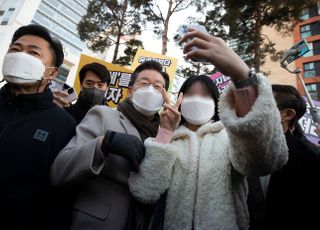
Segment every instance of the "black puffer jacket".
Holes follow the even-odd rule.
[[[1,183],[0,196],[0,229],[49,229],[49,225],[54,228],[53,221],[60,227],[55,229],[64,229],[67,219],[64,220],[60,219],[65,208],[59,210],[59,206],[64,202],[61,196],[59,199],[60,193],[54,191],[50,184],[49,177],[49,169],[51,164],[60,150],[67,144],[74,134],[76,123],[72,117],[53,103],[53,96],[50,90],[37,94],[22,94],[17,96],[11,93],[6,84],[0,91],[0,179]]]

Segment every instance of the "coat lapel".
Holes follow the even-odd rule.
[[[141,140],[141,138],[139,132],[137,130],[129,120],[120,112],[119,113],[119,117],[120,123],[125,131],[127,133],[125,134],[130,134],[136,136]]]

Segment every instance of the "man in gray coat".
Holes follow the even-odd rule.
[[[159,125],[159,117],[158,112],[163,104],[163,96],[169,85],[169,76],[162,71],[162,67],[159,63],[152,61],[147,61],[136,68],[132,75],[130,84],[129,97],[119,104],[116,111],[106,106],[96,106],[91,109],[76,129],[76,134],[62,151],[58,155],[51,168],[51,179],[53,184],[57,186],[79,186],[77,196],[73,208],[72,229],[80,230],[85,229],[105,230],[130,229],[145,229],[149,219],[140,212],[145,208],[132,198],[128,186],[128,178],[131,170],[137,172],[144,156],[145,148],[142,142],[148,137],[156,136]]]

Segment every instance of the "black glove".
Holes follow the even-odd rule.
[[[125,158],[129,161],[130,165],[130,169],[135,172],[139,172],[139,165],[144,157],[145,155],[145,147],[143,143],[137,137],[133,135],[127,134],[111,131],[108,130],[105,135],[102,143],[101,148],[102,151],[106,157],[110,154],[109,153],[115,154],[121,156]]]

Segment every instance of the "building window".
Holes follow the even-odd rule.
[[[304,8],[300,14],[300,18],[301,20],[305,20],[310,18],[309,15],[309,9],[308,8]]]
[[[9,24],[9,22],[13,16],[14,14],[15,8],[9,8],[8,10],[3,17],[1,24],[1,25],[5,25]]]
[[[320,34],[320,23],[318,22],[314,23],[313,23],[301,26],[300,29],[300,33],[302,38],[306,38],[307,37],[316,35]]]
[[[309,24],[307,25],[301,26],[300,30],[301,32],[301,37],[304,38],[311,36],[311,28]]]
[[[304,54],[303,57],[309,57],[314,55],[313,43],[308,43],[308,45],[310,49],[310,51]]]
[[[319,15],[318,10],[318,9],[317,5],[313,5],[315,6],[309,8],[308,10],[309,12],[308,11],[309,17],[310,18],[311,18]]]
[[[310,78],[315,77],[320,75],[320,61],[318,61],[314,62],[304,63],[303,67],[304,73],[304,77],[306,78]]]
[[[17,13],[20,9],[24,1],[22,0],[10,0],[12,1],[7,1],[1,6],[3,7],[0,12],[0,23],[1,25],[5,25],[10,24],[13,20]]]
[[[313,55],[320,55],[320,40],[312,42]]]
[[[315,100],[319,100],[320,98],[320,94],[319,90],[320,92],[319,88],[320,90],[319,84],[315,83],[311,84],[307,84],[306,87],[308,91],[309,92],[312,99]]]
[[[309,8],[305,8],[301,11],[300,15],[300,19],[302,20],[306,20],[315,16],[320,15],[319,12],[319,3],[316,4],[318,5],[313,5],[315,6]]]
[[[309,47],[310,47],[310,51],[304,54],[303,57],[310,57],[316,55],[320,55],[320,40],[316,41],[308,43]]]

